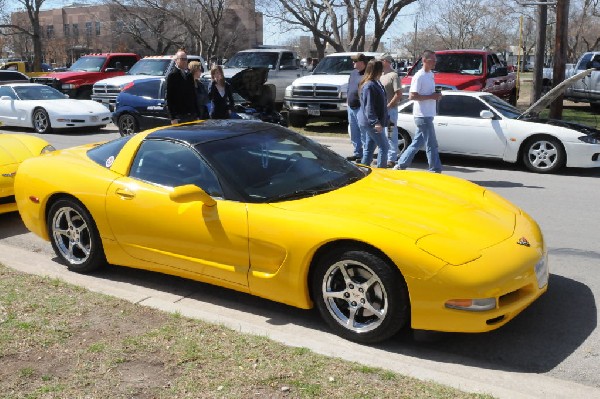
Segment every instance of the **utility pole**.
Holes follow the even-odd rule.
[[[541,97],[542,91],[543,73],[546,38],[547,12],[547,5],[543,4],[538,4],[537,7],[536,45],[535,58],[533,82],[533,89],[531,93],[530,104],[534,103]],[[547,0],[540,0],[540,2],[544,2]]]
[[[567,57],[568,43],[568,23],[570,0],[558,0],[556,7],[556,30],[555,49],[553,65],[553,82],[562,82],[565,78],[565,66]],[[563,95],[560,95],[550,106],[550,118],[555,119],[562,119],[563,101]]]

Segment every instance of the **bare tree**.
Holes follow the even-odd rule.
[[[571,1],[569,20],[569,37],[567,58],[572,62],[578,59],[582,52],[598,50],[600,47],[600,5],[598,0],[587,0],[573,1]]]
[[[24,13],[27,15],[29,24],[16,24],[8,20],[8,15],[4,22],[0,24],[0,29],[7,28],[8,30],[8,35],[13,35],[22,34],[31,38],[33,46],[33,71],[41,71],[42,53],[41,28],[40,27],[39,15],[40,9],[46,0],[12,0],[15,1],[24,7]],[[5,4],[2,4],[2,10],[6,10]]]
[[[394,22],[399,13],[404,7],[413,3],[418,0],[324,0],[320,1],[312,0],[258,0],[257,5],[267,17],[280,22],[283,29],[300,30],[312,34],[319,58],[323,58],[326,45],[329,45],[337,51],[362,51],[367,50],[376,51],[382,37]],[[367,47],[367,29],[372,24],[373,33],[369,44]]]

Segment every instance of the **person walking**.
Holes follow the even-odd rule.
[[[351,142],[353,146],[353,155],[346,158],[349,160],[360,161],[363,157],[363,148],[366,143],[366,136],[362,133],[358,123],[357,114],[360,108],[360,98],[358,88],[360,82],[364,74],[367,60],[366,56],[359,52],[351,57],[354,69],[351,72],[348,83],[347,96],[347,102],[348,130]]]
[[[189,73],[187,61],[187,55],[184,49],[179,49],[175,56],[175,67],[167,77],[166,82],[166,92],[165,97],[167,110],[172,124],[194,121],[198,119],[199,115],[199,111],[197,107],[196,92],[193,76]]]
[[[411,83],[409,94],[409,99],[414,100],[413,109],[413,115],[417,129],[415,136],[411,144],[403,153],[394,169],[399,170],[404,170],[411,164],[415,155],[424,143],[429,167],[429,171],[441,173],[442,167],[439,155],[433,120],[436,114],[437,101],[441,98],[442,94],[436,92],[433,70],[436,63],[436,57],[433,51],[427,50],[422,53],[422,62],[423,66],[414,76]]]
[[[373,159],[375,147],[379,147],[379,155],[377,161],[377,168],[386,168],[389,146],[385,131],[388,121],[387,102],[385,90],[380,81],[383,70],[382,62],[377,60],[372,60],[367,63],[364,75],[359,85],[360,99],[360,108],[357,117],[361,131],[365,132],[366,138],[366,142],[361,163],[365,165],[370,165]]]
[[[200,80],[201,74],[203,72],[203,68],[199,61],[193,61],[189,63],[189,71],[192,76],[194,81],[194,85],[196,92],[196,96],[197,106],[199,114],[199,119],[208,119],[209,117],[208,107],[207,106],[210,102],[207,88],[204,85]]]
[[[209,90],[209,98],[212,103],[212,108],[210,114],[211,119],[229,119],[234,108],[233,92],[229,83],[225,81],[224,74],[221,65],[214,65],[211,69],[211,77],[212,81]]]
[[[389,121],[385,128],[389,146],[387,167],[393,167],[398,159],[398,129],[397,125],[398,115],[398,104],[402,98],[402,90],[399,77],[397,73],[392,67],[394,60],[390,54],[385,54],[379,58],[383,65],[383,73],[380,80],[386,92],[388,117]]]

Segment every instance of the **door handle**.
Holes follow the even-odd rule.
[[[135,197],[135,193],[127,189],[121,188],[119,188],[115,191],[116,195],[117,195],[123,199],[129,200],[134,198]]]

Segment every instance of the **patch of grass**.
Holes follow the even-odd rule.
[[[490,398],[486,396],[470,394],[429,382],[423,382],[388,371],[315,354],[306,348],[288,347],[260,336],[241,334],[225,327],[162,312],[92,292],[54,280],[20,273],[0,265],[0,357],[3,367],[0,389],[4,398],[37,398],[48,397],[75,398],[90,395],[96,398],[117,398],[144,397],[176,399],[181,398],[245,398],[250,397],[295,398]]]

